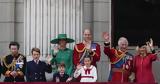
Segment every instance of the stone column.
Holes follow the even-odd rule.
[[[109,32],[111,36],[111,0],[94,0],[93,6],[94,10],[93,15],[94,13],[93,18],[93,33],[94,38],[93,38],[95,42],[98,42],[101,46],[101,56],[100,63],[99,61],[97,65],[98,67],[98,81],[105,82],[109,79],[108,78],[110,67],[109,69],[110,64],[107,56],[103,54],[104,44],[103,46],[104,40],[102,38],[102,33],[105,31]]]
[[[24,6],[25,10],[24,15],[25,15],[24,24],[24,52],[27,56],[30,55],[30,52],[33,47],[37,47],[41,49],[42,55],[45,56],[50,53],[50,50],[52,47],[50,43],[50,41],[54,38],[60,33],[65,33],[69,36],[68,37],[75,39],[76,42],[78,42],[82,40],[82,25],[83,5],[83,0],[24,0]],[[74,42],[71,46],[70,44],[69,47],[73,48]]]
[[[0,17],[0,56],[2,56],[7,54],[9,49],[8,50],[8,46],[10,42],[10,41],[14,41],[15,39],[14,40],[15,36],[14,38],[15,31],[14,33],[15,25],[15,18],[14,20],[15,12],[15,0],[0,0],[0,12],[1,10]]]

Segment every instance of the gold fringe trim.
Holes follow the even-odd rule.
[[[81,50],[79,50],[77,46],[76,44],[75,49],[79,52],[83,52],[86,48],[85,47]]]
[[[121,60],[125,55],[122,51],[122,54],[119,55],[116,49],[115,52],[115,56],[121,59],[117,60],[119,61],[111,62],[111,64],[115,64]]]
[[[15,65],[17,60],[14,60],[9,64],[6,63],[6,57],[8,56],[4,56],[4,58],[2,60],[4,64],[7,69],[11,69],[9,68],[13,69]],[[22,57],[23,57],[20,53],[20,57],[19,55],[18,59]]]

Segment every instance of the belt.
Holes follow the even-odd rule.
[[[112,68],[111,70],[114,72],[125,72],[127,70],[120,68]]]
[[[81,78],[95,78],[92,76],[81,76]]]

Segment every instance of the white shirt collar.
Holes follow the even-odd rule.
[[[93,65],[92,65],[88,68],[91,69],[92,69]],[[85,69],[88,67],[84,66],[84,70]]]
[[[38,64],[39,62],[39,60],[34,60],[34,62]]]

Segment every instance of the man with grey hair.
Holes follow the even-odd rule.
[[[118,46],[119,50],[121,50],[123,52],[127,51],[128,46],[128,42],[127,38],[123,37],[120,37],[118,41]]]
[[[128,42],[127,38],[123,37],[120,37],[119,41],[118,39],[118,49],[110,48],[110,42],[109,35],[108,33],[104,33],[103,36],[103,37],[105,41],[104,45],[105,45],[104,49],[104,53],[109,57],[111,65],[111,68],[109,78],[108,80],[112,82],[128,82],[133,78],[130,78],[131,72],[133,65],[133,55],[128,52],[127,51],[128,46]]]

